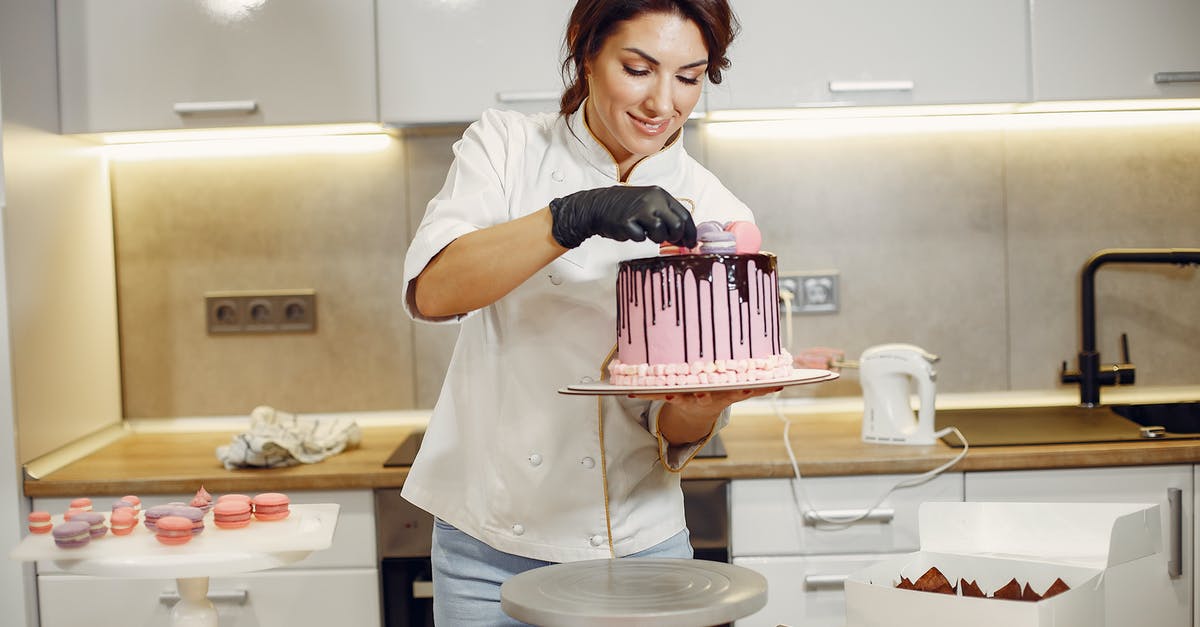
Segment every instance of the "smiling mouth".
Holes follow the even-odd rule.
[[[650,122],[631,115],[631,118],[636,126],[643,132],[648,135],[654,136],[663,133],[669,126],[669,120],[664,120],[657,122]]]

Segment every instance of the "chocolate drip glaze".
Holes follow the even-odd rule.
[[[736,312],[739,344],[749,344],[750,357],[763,357],[754,353],[752,321],[756,315],[765,318],[761,336],[766,337],[774,355],[780,351],[778,308],[773,305],[778,296],[775,256],[767,254],[695,254],[651,257],[621,262],[617,282],[618,303],[617,320],[618,335],[624,332],[628,343],[632,343],[630,310],[641,302],[649,305],[649,312],[642,319],[644,349],[649,363],[657,363],[655,356],[649,354],[649,326],[657,321],[657,310],[675,306],[675,323],[678,328],[688,323],[684,281],[693,280],[696,294],[695,312],[704,310],[704,292],[708,293],[709,320],[714,320],[716,296],[713,279],[714,264],[721,263],[725,270],[725,278],[730,297],[725,299],[731,328]],[[717,330],[713,324],[707,324],[714,355],[706,355],[703,322],[698,316],[701,326],[698,330],[699,346],[691,346],[685,329],[683,335],[684,356],[687,363],[697,359],[716,359]],[[755,276],[756,298],[751,302],[751,263],[758,270]],[[732,330],[729,336],[729,356],[734,355],[734,340]],[[657,272],[657,291],[653,277]],[[736,291],[737,305],[732,297]],[[645,293],[646,288],[650,289],[649,297]]]

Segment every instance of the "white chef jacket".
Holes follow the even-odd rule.
[[[462,316],[437,321],[421,316],[414,306],[411,283],[439,251],[463,234],[518,218],[546,207],[552,199],[581,190],[619,185],[618,165],[584,125],[581,108],[570,117],[488,110],[453,147],[455,157],[442,190],[430,203],[407,253],[404,271],[404,300],[409,314],[420,321],[462,323],[443,386],[418,454],[403,487],[403,497],[468,534],[503,552],[554,562],[624,556],[652,547],[686,527],[678,472],[703,441],[680,452],[657,436],[658,403],[618,396],[597,398],[557,394],[558,389],[587,378],[599,379],[602,363],[616,343],[615,277],[619,260],[657,255],[657,243],[619,242],[595,236],[561,256],[495,303]],[[627,179],[630,186],[658,185],[676,197],[694,202],[694,221],[753,220],[750,210],[684,151],[679,137],[669,146],[636,165]],[[717,428],[729,420],[726,411]]]

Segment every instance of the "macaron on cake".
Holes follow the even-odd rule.
[[[93,504],[90,498],[78,498],[71,500],[68,507],[71,509],[78,509],[86,511],[93,511]]]
[[[85,546],[91,541],[90,526],[88,523],[80,520],[73,520],[61,523],[53,528],[52,533],[57,546],[64,549],[79,548]]]
[[[156,538],[160,543],[168,545],[181,545],[190,541],[192,537],[193,522],[187,518],[180,516],[167,515],[159,519],[156,523],[155,530]]]
[[[220,529],[232,529],[244,527],[250,523],[252,514],[252,509],[249,502],[236,499],[231,499],[214,505],[212,511],[214,524]]]
[[[279,493],[264,493],[256,495],[253,499],[254,515],[257,520],[262,521],[271,521],[286,519],[290,513],[290,499],[285,494]]]
[[[133,512],[132,508],[119,508],[111,514],[109,522],[114,536],[123,536],[131,534],[137,523],[137,519]]]
[[[50,512],[40,511],[33,511],[28,516],[28,528],[31,533],[36,534],[45,534],[50,532],[52,528],[51,517]]]

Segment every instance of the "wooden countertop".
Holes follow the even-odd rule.
[[[362,445],[317,464],[266,470],[225,470],[215,456],[215,447],[228,443],[234,432],[170,433],[133,433],[42,478],[25,480],[25,494],[30,497],[192,493],[202,485],[211,492],[370,489],[402,486],[408,470],[402,467],[384,468],[383,463],[415,428],[411,427],[364,427]],[[863,443],[860,438],[861,417],[855,413],[794,415],[789,436],[803,476],[831,476],[873,474],[914,474],[927,471],[953,458],[959,450],[939,442],[930,446],[904,446]],[[1193,463],[1200,462],[1200,440],[1157,441],[986,447],[975,447],[950,471],[980,471]],[[784,423],[774,416],[737,416],[721,435],[728,454],[726,458],[694,460],[684,471],[684,478],[764,478],[793,476],[782,438]]]

